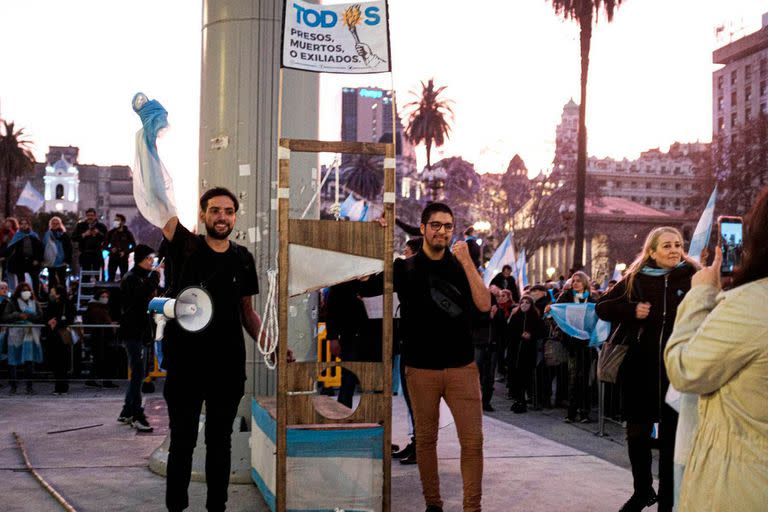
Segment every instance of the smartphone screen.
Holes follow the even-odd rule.
[[[721,268],[721,274],[726,275],[732,274],[735,268],[741,265],[743,245],[743,227],[741,219],[737,217],[724,217],[719,219],[720,244],[723,256]]]

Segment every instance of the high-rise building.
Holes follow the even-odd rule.
[[[391,136],[393,127],[393,107],[392,92],[384,89],[370,87],[360,88],[342,88],[342,110],[341,141],[380,142],[383,135]],[[401,146],[396,149],[397,155],[415,159],[415,154],[412,146],[403,135],[403,127],[398,114],[396,118],[395,129],[398,136],[398,142],[402,141]],[[345,165],[353,155],[345,155],[342,159],[342,164]]]
[[[713,139],[722,138],[727,142],[732,142],[738,127],[755,118],[759,112],[768,113],[768,12],[762,16],[762,29],[731,42],[713,52],[713,62],[724,66],[713,72]]]

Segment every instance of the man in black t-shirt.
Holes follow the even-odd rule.
[[[405,260],[396,260],[394,267],[394,286],[400,300],[401,324],[404,341],[402,354],[406,367],[405,372],[416,425],[416,453],[423,490],[428,512],[442,512],[442,504],[439,487],[436,444],[438,435],[440,398],[444,398],[454,418],[461,447],[461,462],[464,485],[464,511],[480,511],[483,463],[482,407],[479,375],[474,359],[472,319],[481,312],[490,312],[491,298],[470,255],[466,242],[460,241],[453,244],[452,253],[448,249],[454,227],[452,210],[443,203],[430,203],[422,213],[420,229],[424,237],[421,250],[414,256]]]
[[[169,414],[171,435],[167,471],[166,505],[171,512],[184,510],[188,505],[188,489],[202,403],[206,403],[205,437],[206,455],[207,511],[224,511],[226,505],[230,471],[232,425],[244,391],[245,373],[245,346],[242,327],[256,340],[262,322],[252,305],[252,296],[258,293],[258,283],[253,256],[246,249],[227,239],[234,227],[239,203],[232,191],[218,187],[205,191],[200,200],[200,220],[205,223],[206,234],[194,236],[174,217],[162,228],[173,270],[171,297],[190,286],[202,287],[212,296],[213,316],[208,326],[196,333],[185,332],[176,322],[168,322],[163,341],[164,364],[167,374],[164,392]]]

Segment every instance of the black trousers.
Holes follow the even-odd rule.
[[[51,362],[50,362],[54,375],[55,380],[54,389],[55,392],[67,392],[69,389],[69,384],[67,378],[71,363],[71,346],[64,343],[59,336],[54,333],[49,334]]]
[[[579,340],[575,340],[566,343],[568,354],[568,410],[567,414],[569,418],[575,418],[578,411],[585,417],[590,416],[591,406],[590,374],[592,359],[592,348],[589,347],[587,341]]]
[[[652,456],[651,449],[655,447],[659,448],[659,473],[658,508],[659,512],[671,511],[673,504],[673,462],[675,438],[678,416],[676,412],[665,403],[662,407],[658,440],[652,439],[653,422],[637,422],[627,421],[627,439],[628,453],[632,470],[634,491],[638,493],[646,492],[653,484],[652,468]]]
[[[489,405],[493,396],[495,379],[497,351],[496,344],[487,343],[489,344],[475,344],[475,362],[478,367],[481,385],[482,401],[484,405]]]
[[[168,406],[169,424],[171,432],[167,471],[166,505],[169,511],[181,511],[189,506],[188,490],[191,474],[193,452],[197,442],[198,428],[202,405],[206,402],[205,430],[206,458],[205,467],[207,490],[206,507],[208,511],[225,511],[231,467],[231,443],[232,427],[244,389],[243,381],[211,384],[200,375],[182,376],[169,371],[164,388],[164,397]]]
[[[120,257],[117,255],[110,255],[108,262],[108,275],[110,281],[116,281],[116,271],[119,267],[120,271],[121,280],[124,277],[128,270],[128,256]]]

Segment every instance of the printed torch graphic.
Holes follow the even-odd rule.
[[[348,27],[354,39],[356,44],[360,44],[360,40],[356,30],[356,26],[361,23],[361,12],[359,4],[353,4],[344,11],[343,20],[344,24]]]
[[[366,66],[370,68],[375,68],[386,62],[386,61],[375,54],[367,43],[361,42],[357,32],[357,27],[362,21],[362,17],[360,4],[354,4],[344,10],[343,17],[343,22],[348,28],[355,41],[355,50],[358,56],[362,58]]]

